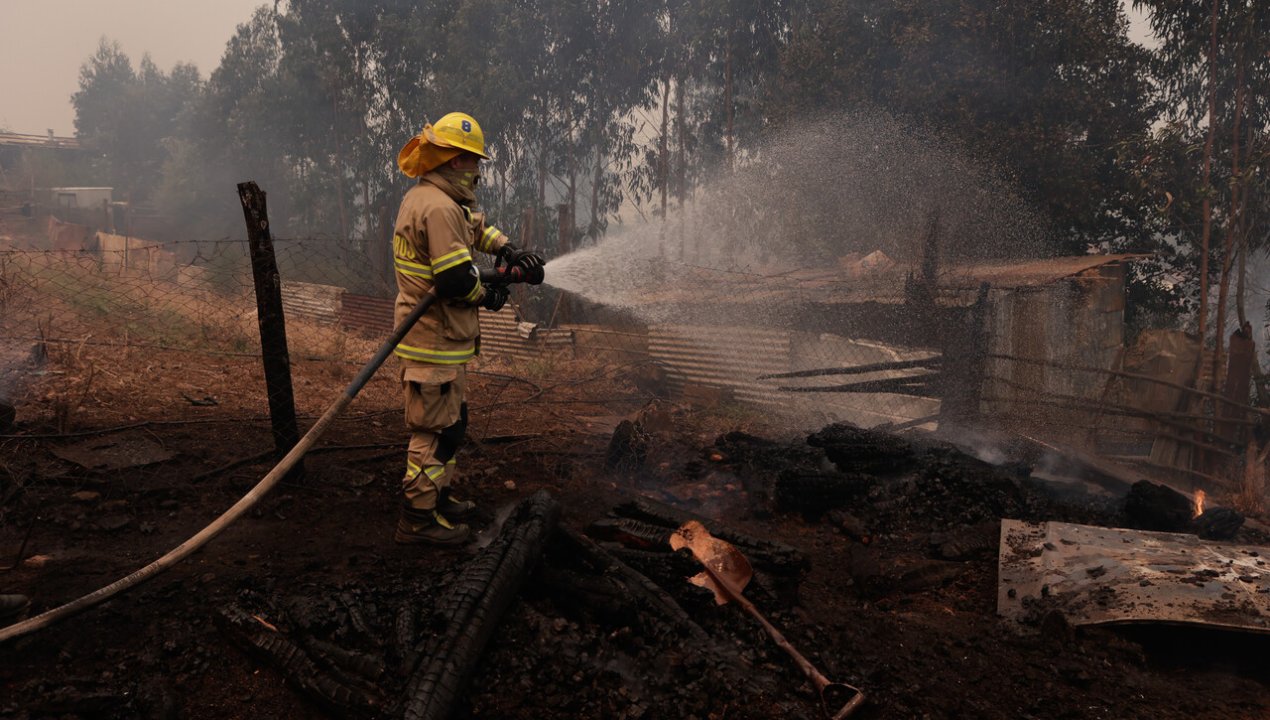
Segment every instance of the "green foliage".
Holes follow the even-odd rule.
[[[455,109],[472,113],[483,123],[492,159],[483,170],[482,203],[503,230],[554,253],[561,205],[574,207],[572,236],[597,240],[622,209],[646,216],[692,198],[704,181],[733,166],[762,165],[795,129],[874,107],[1001,170],[1059,231],[1049,253],[1082,252],[1090,248],[1155,253],[1157,262],[1134,279],[1153,314],[1184,312],[1195,297],[1187,282],[1196,257],[1190,246],[1201,198],[1222,195],[1233,181],[1246,181],[1258,224],[1264,219],[1266,142],[1255,143],[1238,177],[1217,166],[1212,189],[1200,188],[1196,147],[1204,105],[1205,2],[1142,0],[1165,44],[1155,54],[1129,41],[1121,3],[1108,0],[1056,0],[1005,4],[976,0],[524,0],[292,0],[260,8],[240,26],[206,82],[188,65],[164,73],[146,58],[136,67],[115,45],[104,41],[85,63],[76,95],[77,127],[117,185],[152,198],[196,239],[241,235],[233,184],[251,178],[267,190],[274,237],[331,238],[344,254],[325,264],[359,277],[374,275],[367,251],[386,241],[397,202],[409,183],[395,168],[396,151],[421,125]],[[1245,125],[1262,138],[1270,115],[1270,10],[1254,0],[1221,0],[1223,128],[1230,126],[1235,70],[1242,56],[1248,88]],[[1161,116],[1176,123],[1153,134]],[[790,187],[814,196],[817,187]]]
[[[1144,140],[1155,111],[1146,74],[1147,52],[1127,39],[1127,22],[1116,3],[1067,0],[1013,4],[1004,12],[997,3],[944,0],[881,0],[873,2],[829,0],[813,3],[797,18],[781,58],[781,81],[767,99],[770,116],[790,125],[820,110],[868,103],[924,122],[964,141],[976,155],[1002,166],[1028,198],[1044,210],[1062,230],[1060,252],[1082,252],[1088,245],[1143,231],[1139,209],[1126,202],[1130,179],[1115,147]]]
[[[71,97],[76,113],[76,132],[86,146],[96,154],[96,161],[124,195],[140,199],[147,198],[158,182],[165,157],[164,141],[182,133],[189,106],[200,93],[202,82],[196,67],[179,63],[167,75],[151,61],[148,55],[143,57],[139,69],[134,71],[131,61],[118,44],[102,39],[97,50],[80,68],[79,90]]]

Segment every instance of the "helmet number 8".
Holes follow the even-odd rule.
[[[463,120],[461,123],[462,129],[465,132],[471,132],[472,128],[471,122],[467,120]]]

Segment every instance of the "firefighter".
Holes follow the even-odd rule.
[[[401,172],[419,181],[403,198],[394,228],[393,253],[398,293],[395,306],[396,323],[400,323],[431,288],[439,298],[394,350],[400,360],[406,423],[410,436],[401,512],[395,535],[396,543],[463,544],[470,536],[468,525],[458,522],[472,513],[476,504],[451,494],[457,470],[455,455],[463,441],[468,420],[465,365],[479,352],[478,307],[497,312],[508,299],[507,287],[481,284],[472,254],[477,251],[500,257],[510,266],[541,272],[542,257],[518,247],[474,209],[481,160],[487,159],[483,133],[475,119],[465,113],[449,113],[410,140],[397,156]]]

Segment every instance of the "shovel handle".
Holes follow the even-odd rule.
[[[795,648],[791,645],[785,637],[732,582],[718,573],[707,563],[701,563],[708,575],[728,596],[759,622],[775,643],[791,657],[802,671],[814,684],[822,697],[826,687],[836,684],[847,688],[856,694],[834,715],[826,706],[825,711],[833,720],[842,720],[855,711],[864,701],[864,693],[857,688],[843,683],[832,683],[808,660]]]

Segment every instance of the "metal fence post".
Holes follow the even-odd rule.
[[[237,185],[246,223],[257,305],[258,322],[272,429],[276,448],[281,453],[288,452],[298,441],[299,437],[290,369],[285,323],[282,304],[280,276],[273,247],[267,214],[266,195],[253,180]],[[297,474],[304,472],[301,464],[296,467]]]

